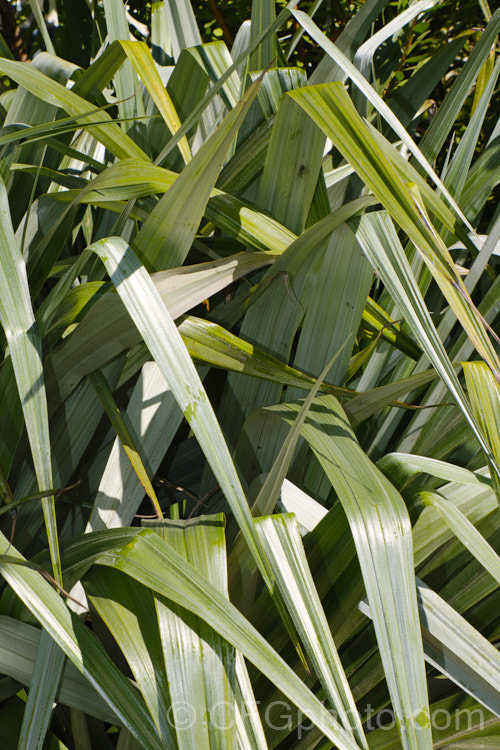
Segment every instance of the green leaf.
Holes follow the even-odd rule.
[[[357,746],[331,715],[259,633],[219,591],[205,579],[201,579],[199,573],[174,550],[163,542],[153,531],[146,529],[139,533],[128,546],[102,554],[97,563],[118,569],[162,595],[197,615],[208,623],[260,670],[340,749],[356,750]]]
[[[138,118],[143,119],[145,115],[144,105],[141,94],[137,89],[137,80],[131,62],[127,59],[117,70],[114,77],[114,84],[118,100],[118,109],[120,118],[124,120],[124,130],[132,136],[134,140],[146,146],[144,135],[144,123],[135,120]],[[128,40],[130,34],[124,4],[119,0],[103,0],[103,6],[110,43],[120,40]]]
[[[324,252],[322,261],[317,264],[316,277],[303,321],[293,365],[301,369],[307,366],[313,372],[318,372],[336,349],[342,346],[342,353],[328,374],[328,382],[340,385],[346,382],[351,354],[356,332],[359,328],[373,276],[373,272],[356,239],[347,226],[341,226],[331,234]],[[291,401],[303,394],[293,389],[288,392],[287,399]]]
[[[404,126],[408,128],[420,109],[433,92],[456,58],[467,40],[467,36],[461,36],[452,40],[445,46],[435,52],[426,63],[417,69],[413,74],[395,93],[389,101],[391,109]]]
[[[238,336],[226,330],[212,321],[189,316],[182,321],[178,327],[188,351],[193,359],[216,367],[304,390],[311,390],[317,379],[285,364]],[[389,404],[401,408],[413,409],[418,407],[397,400],[410,391],[426,385],[438,376],[431,370],[414,375],[403,381],[397,381],[365,392],[361,392],[328,384],[323,381],[320,385],[320,390],[349,400],[344,407],[352,424],[356,425]]]
[[[299,529],[302,536],[314,530],[328,513],[327,509],[302,490],[287,479],[285,479],[282,486],[280,498],[278,505],[280,512],[289,513],[293,513],[299,525]]]
[[[0,569],[0,573],[64,653],[86,677],[115,712],[118,718],[134,735],[143,744],[152,749],[159,750],[163,747],[150,716],[134,688],[125,677],[121,674],[94,635],[77,617],[68,610],[61,597],[37,571],[26,566],[24,558],[11,546],[5,537],[0,535],[0,552],[3,556]]]
[[[121,238],[109,238],[96,243],[89,248],[100,257],[123,302],[169,385],[180,407],[198,440],[220,486],[232,510],[237,522],[268,587],[272,590],[272,577],[260,543],[256,536],[250,511],[237,474],[219,425],[198,374],[187,352],[177,329],[145,269],[141,266],[133,252]]]
[[[492,713],[487,711],[475,700],[461,691],[452,694],[447,698],[431,703],[431,711],[433,726],[433,736],[436,747],[445,747],[449,750],[493,750],[498,745],[500,722]],[[375,719],[379,719],[376,725],[373,718],[369,719],[370,726],[377,729],[368,735],[370,750],[399,750],[400,744],[396,726],[381,725],[385,718],[383,710]]]
[[[269,211],[271,215],[297,234],[302,232],[307,218],[320,172],[321,161],[325,144],[325,137],[315,123],[299,108],[285,96],[281,100],[275,120],[263,170],[259,183],[256,201],[259,206]]]
[[[171,60],[171,50],[170,37],[165,10],[161,0],[156,0],[152,3],[151,12],[151,42],[153,58],[160,65],[164,65]]]
[[[237,704],[237,720],[238,741],[239,745],[247,750],[267,750],[268,747],[252,686],[244,658],[239,651],[236,651],[236,672],[237,682],[236,686]],[[243,707],[243,711],[238,711],[240,706]]]
[[[276,19],[275,3],[271,0],[253,0],[252,4],[250,38],[250,43],[255,42],[265,30],[269,28]],[[250,57],[249,62],[249,70],[261,70],[275,64],[277,52],[277,47],[275,35],[271,34],[259,44],[257,48]]]
[[[438,154],[455,122],[474,83],[497,38],[500,28],[500,11],[497,10],[480,37],[442,103],[422,139],[421,149],[430,161],[434,160]]]
[[[0,33],[0,55],[3,57],[13,60],[14,58],[13,54],[9,47],[5,41],[4,37]]]
[[[467,362],[463,364],[466,383],[474,415],[487,441],[496,462],[500,466],[500,435],[499,431],[500,419],[500,387],[487,365],[480,362]],[[500,485],[497,472],[493,466],[492,475],[500,501]]]
[[[377,18],[383,11],[389,0],[366,0],[348,21],[336,41],[336,45],[351,61],[366,35],[372,27]],[[346,77],[343,69],[326,53],[309,80],[312,85],[338,80],[344,81]]]
[[[219,92],[233,73],[239,69],[242,63],[245,63],[248,57],[261,43],[266,38],[277,31],[289,17],[291,9],[297,4],[298,0],[290,0],[287,6],[277,15],[276,20],[259,34],[257,38],[250,42],[243,52],[238,56],[233,64],[220,78],[214,86],[212,86],[206,95],[192,111],[183,124],[181,128],[171,142],[166,145],[155,161],[155,164],[162,164],[170,152],[184,135],[189,132],[207,106]]]
[[[106,380],[100,371],[96,369],[93,373],[89,373],[88,377],[105,410],[129,460],[138,478],[146,493],[152,502],[154,510],[161,519],[163,514],[154,489],[143,462],[141,456],[126,422],[115,401],[112,393]]]
[[[30,0],[30,5],[37,24],[47,51],[52,55],[55,55],[55,52],[51,37],[50,36],[39,4],[34,0]]]
[[[288,361],[297,331],[304,315],[304,303],[308,303],[314,287],[312,271],[317,271],[318,265],[332,232],[350,218],[370,205],[371,198],[361,198],[342,206],[311,226],[297,238],[275,262],[272,269],[263,277],[256,292],[258,299],[248,309],[241,328],[241,336],[251,341],[282,361]],[[223,400],[221,407],[221,420],[229,440],[236,440],[240,432],[239,426],[231,417],[232,405],[237,398],[241,412],[245,418],[256,408],[279,401],[282,389],[279,385],[273,386],[256,382],[239,382],[235,376],[229,376],[228,381],[229,394]],[[344,342],[335,342],[329,356],[333,355]],[[326,363],[322,362],[319,368],[320,372]]]
[[[121,41],[120,44],[132,65],[143,82],[162,117],[172,134],[176,133],[182,125],[170,96],[163,84],[150,52],[146,44],[141,42]],[[186,164],[193,158],[186,137],[179,140],[179,149]]]
[[[213,322],[190,316],[180,323],[179,330],[190,355],[196,360],[221,368],[295,387],[310,390],[318,380],[287,365]],[[354,398],[358,394],[354,391],[321,383],[320,389],[333,393],[339,397]]]
[[[411,525],[405,505],[399,493],[370,461],[360,448],[341,408],[333,396],[323,396],[317,398],[301,431],[336,491],[349,521],[354,540],[373,617],[378,644],[403,747],[410,749],[432,747],[422,644],[418,617],[414,575]],[[282,404],[269,410],[292,423],[298,410],[298,405]]]
[[[127,408],[127,418],[129,423],[135,427],[142,454],[152,475],[155,474],[181,422],[183,417],[162,374],[155,362],[145,362],[135,386]],[[90,517],[87,523],[87,531],[122,526],[129,526],[144,496],[144,488],[130,462],[126,462],[122,445],[117,437],[114,443],[101,479]]]
[[[155,602],[172,702],[173,706],[189,706],[189,714],[193,720],[188,727],[181,716],[183,724],[176,726],[180,746],[202,748],[220,747],[231,749],[236,743],[235,702],[235,650],[219,633],[193,614],[161,597],[156,597]],[[191,521],[145,522],[145,526],[152,529],[183,558],[199,571],[203,571],[202,576],[227,599],[227,566],[224,531],[225,521],[222,515],[202,517]]]
[[[68,191],[58,195],[58,199],[66,201],[73,198],[79,201],[113,208],[111,201],[132,199],[167,192],[174,184],[178,177],[177,173],[139,161],[127,159],[109,167],[88,184],[79,194]],[[296,235],[271,217],[233,196],[214,188],[211,192],[205,210],[206,217],[224,231],[230,234],[244,244],[250,245],[266,252],[281,252],[296,239]]]
[[[62,108],[72,117],[81,117],[83,123],[98,140],[119,158],[138,158],[148,161],[146,154],[121,129],[104,111],[100,110],[89,114],[89,105],[87,101],[42,73],[34,67],[18,62],[0,59],[0,70],[43,101]]]
[[[480,354],[500,379],[500,362],[495,349],[488,337],[484,324],[455,268],[446,246],[430,222],[417,187],[413,185],[404,184],[356,111],[345,90],[339,83],[312,87],[287,94],[309,113],[331,139],[347,160],[351,162],[360,176],[414,243],[448,302]]]
[[[0,651],[0,668],[3,675],[7,675],[17,682],[29,687],[37,657],[42,631],[38,628],[23,621],[2,615],[0,621],[1,646]],[[118,721],[117,717],[102,697],[89,683],[84,675],[70,661],[66,661],[56,698],[58,703],[70,707],[78,707],[85,713],[113,724]]]
[[[244,98],[230,113],[216,131],[184,169],[172,186],[149,215],[135,239],[134,244],[141,258],[151,267],[158,269],[177,266],[184,261],[193,240],[212,190],[237,132],[257,92],[259,85],[258,80],[246,93]]]
[[[265,479],[252,508],[253,516],[266,515],[274,511],[280,492],[291,462],[300,435],[300,431],[312,402],[329,370],[341,352],[340,349],[325,368],[311,390],[304,402],[296,420],[282,444],[278,454]],[[240,534],[232,548],[231,559],[235,561],[234,568],[245,582],[255,571],[255,564],[250,564],[248,549],[245,545],[244,537]],[[245,583],[243,594],[245,601],[240,604],[247,610],[253,600],[253,585]],[[298,642],[297,649],[305,667],[308,668]],[[230,588],[234,590],[234,581]],[[285,602],[288,597],[284,596]]]
[[[46,367],[49,392],[55,391],[63,401],[86,374],[100,368],[123,351],[140,342],[140,337],[120,299],[114,294],[105,294],[91,309],[76,329],[48,361]],[[153,282],[173,318],[177,318],[188,310],[222,289],[245,274],[269,264],[269,258],[261,253],[240,253],[235,256],[153,275]]]
[[[454,506],[446,497],[438,492],[423,491],[416,494],[416,500],[423,505],[432,507],[439,512],[449,527],[466,548],[490,574],[500,585],[500,560],[499,556],[483,536],[459,509]]]
[[[399,322],[394,321],[382,307],[369,296],[366,301],[366,305],[363,314],[363,320],[366,325],[376,332],[380,334],[383,339],[395,346],[408,356],[416,360],[421,356],[421,350],[415,343],[403,330]]]
[[[370,81],[374,67],[374,58],[377,51],[382,45],[390,39],[397,37],[405,25],[409,23],[419,15],[432,8],[440,0],[420,0],[420,2],[415,2],[373,34],[362,44],[356,52],[354,59],[354,65],[365,78]],[[366,115],[368,109],[367,105],[368,101],[361,96],[361,102],[357,101],[359,92],[356,90],[353,97],[356,103],[359,112]]]
[[[59,686],[65,662],[65,656],[59,647],[46,632],[42,631],[38,647],[37,656],[32,675],[29,692],[18,744],[18,750],[41,750],[43,745],[51,717],[54,699]]]
[[[401,492],[408,482],[416,476],[422,473],[450,482],[474,486],[492,485],[487,478],[462,467],[429,457],[402,453],[388,453],[377,462],[378,467]]]
[[[498,184],[500,180],[500,172],[499,168],[500,160],[500,140],[496,137],[484,150],[477,158],[469,172],[461,196],[461,204],[463,209],[475,222],[491,192]]]
[[[427,385],[437,378],[437,374],[432,370],[427,370],[401,380],[397,380],[382,386],[359,393],[350,402],[346,403],[344,408],[352,426],[356,426],[378,412],[390,403],[397,406],[405,406],[405,408],[418,408],[411,405],[393,402],[394,398],[402,398],[413,391]]]
[[[375,269],[379,272],[398,307],[413,330],[415,337],[453,396],[487,456],[491,455],[490,450],[469,406],[445,349],[431,319],[405,254],[390,218],[384,213],[373,213],[362,217],[356,225],[356,234],[364,251]],[[500,477],[500,467],[496,464],[495,471]]]
[[[258,495],[252,510],[254,515],[267,515],[272,512],[277,502],[282,485],[287,473],[303,426],[309,410],[324,380],[335,361],[341,355],[342,349],[341,347],[328,363],[305,399],[297,418],[288,433],[277,457],[270,470]]]
[[[458,414],[451,420],[448,428],[443,431],[444,424],[437,409],[435,414],[428,413],[428,406],[445,402],[449,399],[447,388],[443,381],[438,381],[431,386],[421,403],[424,408],[414,416],[398,448],[402,451],[429,454],[439,458],[449,455],[450,445],[468,440],[467,433],[469,429],[467,424]],[[466,285],[470,284],[469,291],[473,290],[496,243],[500,232],[500,222],[497,223],[467,274]],[[500,277],[497,277],[482,297],[478,310],[489,324],[494,322],[500,285]],[[473,356],[473,345],[463,331],[449,350],[450,356],[461,362]],[[447,340],[451,333],[456,319],[449,309],[443,317],[437,329],[441,340]],[[424,360],[419,363],[419,367],[426,367],[428,363]],[[461,419],[461,428],[457,429]]]
[[[95,433],[103,416],[103,409],[89,382],[85,381],[79,384],[51,418],[51,436],[53,476],[56,489],[62,488],[71,483],[70,478],[77,468]],[[34,536],[40,536],[39,504],[33,502],[23,510],[22,522],[18,527],[16,535],[16,543],[23,551]],[[16,491],[22,496],[36,494],[36,480],[28,465],[24,469],[16,485]],[[123,365],[123,359],[119,357],[104,368],[104,374],[113,389]],[[83,523],[82,506],[88,505],[84,494],[80,502],[74,504],[71,512],[76,528]],[[63,519],[69,509],[68,505],[58,502],[59,510]],[[53,407],[59,404],[57,399],[52,402]],[[87,472],[81,477],[86,479]],[[70,503],[73,496],[70,492]]]
[[[124,579],[121,575],[111,569],[93,568],[85,575],[85,590],[93,606],[106,625],[125,657],[164,744],[175,745],[175,731],[169,710],[171,702],[164,664],[164,658],[155,610],[155,604],[151,591],[136,581]]]
[[[173,0],[171,1],[163,0],[167,26],[168,26],[174,59],[177,60],[182,49],[189,47],[200,45],[202,41],[198,29],[191,5],[190,0]]]
[[[499,678],[500,656],[496,648],[427,585],[417,579],[417,595],[426,660],[495,714],[500,716],[500,682]],[[368,606],[362,603],[361,608],[364,613],[371,616]]]
[[[308,16],[302,11],[293,10],[292,13],[300,24],[306,31],[332,58],[346,73],[352,81],[372,104],[403,142],[435,184],[442,192],[449,204],[460,218],[468,227],[470,231],[474,231],[459,207],[419,148],[388,106],[345,55],[331,42]],[[347,95],[343,87],[341,88],[347,100]],[[307,90],[308,94],[312,87]],[[336,139],[332,139],[335,144]],[[325,130],[326,135],[330,136]]]
[[[328,700],[346,731],[350,732],[361,747],[368,747],[354,700],[331,634],[330,629],[309,568],[296,521],[292,515],[282,515],[256,519],[256,525],[271,563],[277,582],[314,669]]]
[[[213,83],[216,83],[232,65],[232,58],[224,41],[216,41],[206,44],[200,45],[188,51],[202,68]],[[217,100],[213,102],[216,117],[222,109],[222,101],[227,110],[231,110],[237,105],[241,95],[241,81],[235,70],[224,83],[220,95],[220,106],[216,105]]]
[[[2,259],[0,274],[0,319],[8,344],[32,454],[39,490],[43,492],[53,487],[48,417],[42,360],[41,343],[31,303],[25,263],[15,237],[11,221],[8,199],[4,184],[0,179],[0,252]],[[42,503],[54,577],[62,584],[54,500],[50,496],[42,499]]]
[[[500,58],[490,73],[487,83],[479,101],[473,112],[469,123],[462,137],[453,157],[445,173],[445,183],[452,193],[459,198],[467,178],[471,163],[478,145],[478,141],[491,100],[500,71]]]

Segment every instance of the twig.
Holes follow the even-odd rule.
[[[35,569],[47,580],[57,588],[59,592],[82,608],[87,610],[87,606],[83,604],[70,595],[59,583],[44,569],[39,567]]]
[[[225,21],[224,17],[221,12],[216,3],[216,0],[208,0],[208,4],[211,10],[223,33],[223,38],[227,45],[231,48],[234,42],[234,38]]]

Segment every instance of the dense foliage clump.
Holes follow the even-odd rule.
[[[283,2],[230,0],[143,2],[60,0],[42,5],[0,3],[0,581],[0,737],[3,748],[169,748],[403,750],[494,748],[500,741],[500,683],[499,631],[500,365],[498,352],[500,139],[498,97],[500,13],[482,2]]]

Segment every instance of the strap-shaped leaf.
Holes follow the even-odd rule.
[[[483,320],[474,306],[445,245],[428,218],[425,206],[417,187],[412,184],[405,184],[355,109],[344,88],[339,83],[302,89],[287,94],[309,113],[344,156],[355,168],[359,175],[416,246],[447,301],[482,357],[490,366],[496,377],[500,378],[500,361],[486,331]]]
[[[176,133],[181,126],[180,120],[170,96],[162,82],[156,66],[147,45],[141,42],[121,41],[120,44],[130,62],[143,82],[157,108],[172,134]],[[186,137],[179,140],[179,149],[186,164],[191,160],[191,152]]]
[[[500,655],[496,648],[434,591],[424,583],[417,579],[417,594],[423,641],[426,660],[446,676],[479,701],[488,709],[500,716]],[[370,609],[363,601],[359,606],[364,613],[371,617]]]
[[[236,718],[239,746],[244,750],[267,750],[268,747],[262,724],[245,661],[241,653],[236,651],[236,669],[237,683],[236,687],[238,700],[237,704],[238,708],[243,706],[243,711],[237,710],[237,714]]]
[[[0,179],[0,255],[2,259],[0,267],[0,321],[6,336],[22,408],[39,489],[42,493],[53,488],[49,427],[42,359],[41,342],[32,307],[24,259],[15,237],[11,221],[8,198],[4,183]],[[42,503],[54,577],[62,584],[54,501],[52,497],[45,497]]]
[[[451,162],[446,170],[445,181],[448,188],[458,197],[460,196],[467,178],[471,163],[478,145],[478,141],[497,81],[500,70],[500,59],[497,59],[496,63],[491,71],[477,106],[473,108],[473,113],[465,132],[462,137]]]
[[[252,508],[253,515],[267,515],[273,512],[279,497],[280,492],[291,462],[300,435],[300,431],[312,403],[321,385],[329,370],[341,352],[341,348],[326,366],[307,396],[302,405],[298,416],[283,442],[278,454],[265,479]],[[255,572],[255,562],[251,560],[242,534],[240,534],[235,543],[232,550],[232,559],[236,562],[234,568],[244,580],[251,580],[251,574]],[[243,594],[244,609],[248,608],[253,598],[253,586],[246,583]],[[343,726],[350,726],[350,722],[346,722],[346,715],[344,714]],[[306,667],[307,666],[299,646],[299,653]],[[281,593],[286,601],[286,594],[280,586]],[[290,605],[286,604],[289,611]],[[334,700],[335,705],[338,700]]]
[[[88,377],[107,415],[132,466],[137,477],[151,501],[156,514],[161,518],[163,514],[159,502],[138,448],[125,419],[115,401],[107,381],[99,369],[88,375]]]
[[[468,362],[463,365],[467,389],[471,402],[473,413],[485,436],[497,464],[500,465],[500,386],[485,363],[477,362]],[[493,467],[492,473],[500,503],[500,484],[497,473]]]
[[[361,747],[367,748],[366,741],[357,709],[322,606],[309,568],[296,521],[292,515],[281,515],[256,518],[256,526],[272,565],[276,579],[290,612],[303,644],[331,706],[336,712],[344,728],[351,733]]]
[[[437,510],[455,535],[469,551],[500,585],[500,557],[484,537],[456,506],[440,493],[426,491],[418,493],[416,497],[418,502],[425,506],[429,506]]]
[[[496,42],[497,37],[500,30],[500,11],[497,10],[484,30],[443,101],[422,139],[421,148],[429,161],[433,161],[441,149],[448,135],[453,128],[460,111],[475,82],[478,75],[493,46]]]
[[[169,710],[171,703],[168,684],[164,666],[164,659],[156,615],[154,598],[150,590],[135,581],[128,581],[111,569],[101,571],[94,567],[87,574],[85,581],[85,592],[112,635],[126,659],[163,742],[168,745],[175,744],[175,731]]]
[[[89,102],[42,73],[33,66],[1,58],[0,65],[2,72],[10,77],[27,90],[44,101],[62,108],[71,116],[75,117],[80,116],[83,123],[97,139],[119,158],[137,158],[149,161],[146,155],[138,145],[128,136],[121,129],[106,112],[100,110],[89,113]]]
[[[65,662],[65,655],[44,629],[41,635],[31,680],[29,692],[18,744],[18,750],[41,750],[43,745],[51,717],[54,699],[59,686]]]
[[[83,376],[101,367],[112,358],[140,341],[140,337],[121,301],[114,295],[105,295],[91,309],[75,331],[47,363],[49,390],[55,390],[63,401]],[[241,253],[232,257],[155,274],[152,278],[172,317],[176,318],[248,272],[269,264],[269,258],[261,253]]]
[[[156,750],[161,750],[164,746],[159,737],[150,716],[136,690],[117,668],[95,636],[66,606],[62,598],[40,574],[37,570],[32,569],[23,557],[13,548],[2,534],[0,538],[0,553],[3,557],[0,567],[0,573],[64,653],[86,677],[113,710],[119,719],[144,746]]]
[[[235,649],[215,630],[190,612],[160,597],[154,597],[172,703],[174,707],[181,705],[190,706],[189,711],[192,721],[175,726],[180,746],[184,747],[232,749],[236,742],[236,714],[235,691],[236,686]],[[227,565],[225,541],[225,518],[221,515],[203,517],[188,521],[145,522],[145,526],[151,528],[188,562],[227,599]]]
[[[136,76],[130,61],[126,60],[117,70],[114,76],[114,85],[118,100],[118,110],[120,118],[123,119],[123,128],[137,142],[147,148],[144,136],[144,121],[140,122],[145,116],[144,104],[141,93],[138,89]],[[109,40],[112,42],[120,40],[128,40],[130,33],[125,8],[120,0],[103,0],[103,6]]]
[[[345,410],[352,425],[356,426],[364,420],[375,414],[392,400],[393,397],[400,398],[416,389],[429,384],[437,377],[436,373],[430,369],[403,379],[360,393],[345,405]]]
[[[37,24],[40,32],[43,39],[44,44],[47,50],[51,55],[55,55],[55,50],[40,7],[36,1],[30,0],[30,5]]]
[[[257,288],[258,300],[249,307],[241,328],[242,337],[255,342],[262,348],[284,361],[288,361],[297,331],[304,315],[304,303],[308,302],[313,292],[311,268],[316,269],[318,260],[322,255],[333,231],[354,215],[368,207],[370,198],[361,198],[345,204],[314,224],[299,236],[275,262],[272,271],[265,276]],[[244,382],[230,375],[228,382],[230,392],[223,399],[220,411],[222,424],[230,440],[235,440],[240,431],[238,425],[231,416],[233,398],[237,399],[241,411],[245,417],[252,411],[260,406],[274,403],[279,400],[282,389],[278,384],[274,386],[257,382]],[[345,337],[331,351],[331,357],[345,341]],[[326,363],[321,364],[319,372]]]
[[[214,188],[211,192],[205,210],[206,217],[224,231],[229,233],[242,243],[251,245],[259,250],[281,252],[296,239],[296,235],[266,213],[260,211],[240,199]],[[98,205],[106,205],[108,201],[127,200],[169,191],[179,176],[174,172],[137,160],[127,159],[109,167],[85,186],[79,194],[68,192],[62,196],[58,196],[62,201],[76,196],[76,200]]]
[[[253,42],[272,24],[276,17],[275,4],[273,0],[253,0],[252,5],[250,41]],[[277,50],[276,39],[274,35],[270,35],[260,43],[257,48],[252,54],[249,61],[249,70],[261,70],[273,64],[276,58]]]
[[[390,217],[386,213],[379,212],[361,217],[356,223],[355,228],[361,245],[374,267],[379,272],[399,309],[404,315],[422,349],[428,357],[454,397],[483,449],[491,461],[496,474],[500,477],[500,467],[496,462],[472,412],[447,353],[435,328]]]
[[[389,0],[366,0],[348,21],[336,41],[337,46],[351,61],[355,55],[373,24],[383,11]],[[336,80],[345,80],[346,75],[342,68],[326,53],[309,80],[311,84],[330,82]]]
[[[257,204],[298,235],[303,231],[313,198],[320,171],[322,157],[325,146],[325,137],[323,133],[307,114],[285,96],[281,98],[269,144],[262,174],[259,181],[256,199]]]
[[[137,429],[142,453],[152,474],[155,473],[169,446],[182,420],[182,415],[163,376],[155,362],[145,362],[135,386],[127,410],[128,421]],[[117,436],[100,481],[98,490],[90,517],[87,523],[87,530],[92,531],[103,528],[111,528],[130,525],[144,496],[144,488],[131,464],[124,461],[124,450]]]
[[[97,563],[118,569],[174,602],[201,617],[233,645],[288,697],[340,749],[358,750],[358,746],[286,663],[260,634],[227,599],[194,568],[173,549],[162,541],[152,530],[145,529],[136,536],[131,544],[105,552],[97,559]]]
[[[436,5],[436,0],[420,0],[419,2],[415,2],[373,34],[360,46],[356,53],[353,61],[355,66],[366,79],[370,81],[374,65],[373,60],[378,49],[381,45],[392,37],[395,38],[403,28],[418,16]],[[368,101],[362,94],[358,88],[353,94],[354,101],[356,102],[358,111],[366,115],[368,110]]]
[[[166,145],[155,161],[155,164],[162,164],[166,157],[179,141],[183,137],[190,131],[194,123],[198,121],[200,115],[219,92],[233,73],[239,69],[242,63],[246,63],[246,60],[253,51],[258,48],[262,41],[278,30],[289,17],[291,9],[296,6],[299,0],[290,0],[286,7],[277,15],[275,21],[271,24],[258,35],[256,39],[252,40],[242,53],[236,59],[232,66],[228,68],[186,119],[177,134],[173,137],[171,142]]]
[[[309,390],[315,385],[316,379],[287,365],[215,323],[193,316],[189,316],[179,324],[179,330],[192,357],[196,360],[221,368]],[[339,397],[353,398],[357,395],[355,391],[322,383],[319,388],[333,393]]]
[[[490,712],[484,709],[482,705],[462,691],[457,691],[446,698],[431,704],[431,715],[433,719],[433,736],[436,747],[445,747],[449,750],[494,750],[500,742],[500,719]],[[368,733],[370,750],[399,750],[399,741],[397,729],[394,722],[392,727],[384,723],[385,716],[382,711],[379,716],[371,717],[369,721],[370,725],[375,731]],[[383,719],[377,723],[375,719]]]
[[[189,0],[163,0],[164,9],[174,57],[177,60],[182,49],[194,46],[201,44],[201,39],[191,4]]]
[[[429,457],[402,453],[388,453],[377,462],[378,467],[401,492],[408,482],[420,473],[428,474],[448,482],[453,482],[480,487],[491,484],[487,478],[468,469],[449,463]]]
[[[109,238],[96,243],[90,247],[101,259],[127,310],[169,385],[176,400],[197,439],[227,501],[258,568],[270,592],[274,596],[273,575],[259,539],[254,529],[252,516],[236,470],[220,427],[202,383],[174,322],[146,271],[128,245],[119,238]],[[275,602],[286,625],[294,632],[278,592]]]
[[[174,183],[148,216],[134,242],[140,256],[152,268],[161,269],[182,264],[190,248],[212,190],[239,128],[258,90],[260,82],[258,79],[245,94],[244,98],[230,113],[178,176]]]
[[[462,221],[473,231],[473,229],[453,198],[407,131],[401,124],[389,107],[348,58],[338,49],[303,11],[293,10],[292,13],[300,24],[306,31],[332,58],[345,72],[353,82],[373,105],[394,131],[402,140],[436,185],[442,192],[449,204],[456,212]]]
[[[333,396],[323,396],[317,398],[301,431],[333,486],[348,518],[374,620],[375,631],[394,710],[398,721],[402,746],[408,750],[432,747],[422,643],[418,616],[414,574],[411,526],[405,504],[397,491],[371,462],[359,446],[342,409]],[[270,409],[291,424],[299,409],[298,404],[284,404]]]
[[[0,633],[1,637],[0,658],[0,668],[3,674],[24,685],[29,686],[33,673],[42,632],[39,628],[15,618],[2,615],[0,619]],[[102,697],[89,683],[86,678],[71,661],[66,660],[65,666],[56,696],[58,703],[66,706],[80,709],[87,714],[111,723],[118,722],[117,717]]]

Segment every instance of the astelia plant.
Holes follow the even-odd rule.
[[[41,50],[29,62],[15,59],[5,39],[0,45],[0,262],[0,516],[0,735],[3,749],[177,749],[472,750],[500,745],[499,562],[500,410],[498,339],[500,219],[495,197],[500,175],[500,129],[496,120],[500,11],[492,14],[485,0],[468,9],[471,28],[437,1],[342,3],[339,26],[332,23],[332,4],[255,1],[228,48],[225,40],[203,42],[190,0],[167,0],[130,11],[120,0],[86,3],[62,1],[52,11],[53,36],[37,3],[31,4]],[[209,4],[222,24],[227,4]]]

